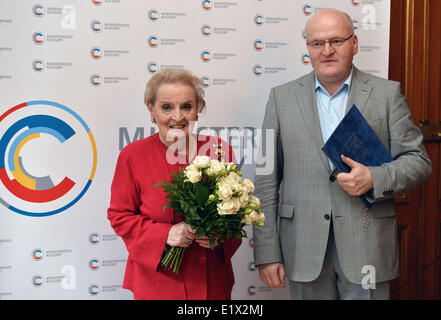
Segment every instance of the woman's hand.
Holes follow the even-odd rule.
[[[195,242],[199,244],[201,247],[206,248],[211,248],[210,245],[210,243],[208,237],[203,237],[195,240]],[[217,238],[214,243],[214,244],[213,248],[219,245],[218,244]]]
[[[189,247],[195,238],[195,233],[191,226],[185,223],[185,222],[181,222],[172,226],[170,230],[169,231],[166,243],[171,246],[176,247],[182,247],[186,248]]]

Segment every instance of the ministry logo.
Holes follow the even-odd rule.
[[[303,6],[303,11],[304,15],[309,16],[313,13],[313,9],[311,5],[307,4]]]
[[[97,33],[101,31],[102,29],[102,22],[98,20],[93,20],[90,25],[91,28],[93,32]]]
[[[44,6],[40,4],[37,4],[32,7],[32,14],[33,12],[34,16],[39,17],[43,16],[45,14],[45,10]]]
[[[32,67],[34,71],[38,72],[42,72],[44,70],[45,66],[45,65],[44,61],[40,59],[37,59],[32,62]]]
[[[92,58],[92,59],[97,60],[101,59],[102,55],[103,55],[102,50],[102,49],[98,47],[95,47],[90,50],[90,54]]]
[[[150,48],[154,48],[158,47],[160,41],[158,37],[154,35],[148,38],[148,41],[147,41]]]
[[[39,45],[43,44],[46,40],[46,36],[41,32],[34,32],[32,36],[33,42],[34,44]]]
[[[91,131],[82,118],[75,111],[57,102],[37,100],[23,103],[11,108],[0,116],[0,203],[8,209],[16,213],[32,217],[44,217],[60,213],[71,207],[81,199],[89,188],[95,175],[97,160],[97,153],[95,141]]]
[[[210,0],[203,0],[201,4],[202,7],[205,11],[209,11],[212,7],[212,1]]]

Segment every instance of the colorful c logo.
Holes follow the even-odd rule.
[[[311,15],[313,11],[311,6],[309,5],[304,5],[303,9],[303,13],[307,16],[310,16]]]
[[[99,259],[94,258],[89,261],[89,268],[93,271],[95,271],[99,269],[100,267],[100,263]]]
[[[92,3],[96,6],[98,6],[102,4],[102,0],[92,0]]]
[[[83,119],[71,109],[59,103],[41,100],[22,103],[10,109],[0,116],[0,203],[10,210],[23,215],[34,217],[42,217],[57,214],[71,207],[84,195],[89,188],[95,175],[97,162],[97,153],[95,141],[91,131]],[[46,169],[39,168],[47,165]]]
[[[159,44],[159,40],[157,36],[150,36],[148,39],[148,43],[151,48],[156,48]]]
[[[211,9],[212,3],[211,5],[211,0],[206,0],[202,1],[202,8],[207,11]]]
[[[100,48],[96,47],[92,48],[90,52],[91,56],[94,60],[99,60],[102,56],[102,50]]]
[[[203,50],[201,54],[201,58],[203,62],[209,62],[211,59],[211,55],[210,51],[206,50]]]
[[[44,255],[44,251],[41,249],[36,249],[32,251],[32,256],[33,260],[37,261],[41,261],[43,259]]]
[[[303,56],[302,54],[302,62],[305,66],[306,65],[310,64],[310,58],[308,54],[304,54]]]
[[[38,45],[40,45],[44,43],[45,41],[45,35],[41,32],[34,32],[32,38],[33,38],[33,42]]]
[[[254,47],[256,51],[260,51],[264,48],[264,44],[262,40],[255,40],[253,46],[254,44]]]

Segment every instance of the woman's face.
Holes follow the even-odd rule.
[[[189,85],[181,83],[166,83],[159,86],[156,96],[156,102],[152,105],[149,101],[148,106],[152,119],[155,119],[157,125],[159,130],[159,136],[162,142],[167,145],[171,145],[176,140],[175,137],[182,137],[183,133],[185,133],[185,137],[188,137],[190,133],[190,121],[196,121],[198,110],[196,102],[194,89]]]

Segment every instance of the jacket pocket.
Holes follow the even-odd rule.
[[[282,218],[292,218],[294,213],[294,205],[290,204],[282,204],[280,208],[279,215]]]
[[[396,211],[394,210],[381,210],[383,211],[378,211],[372,212],[372,216],[377,219],[381,218],[392,217],[396,216]]]

